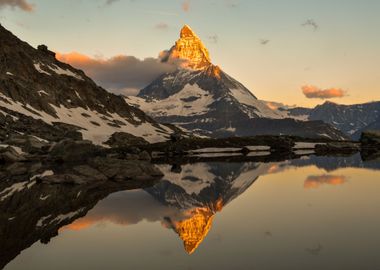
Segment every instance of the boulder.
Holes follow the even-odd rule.
[[[31,153],[36,153],[43,152],[47,151],[50,146],[51,145],[47,142],[40,140],[35,137],[31,136],[28,136],[27,141],[25,144],[24,148],[26,152]]]
[[[151,160],[151,158],[150,154],[146,151],[142,151],[139,155],[138,159],[140,160],[144,160],[149,161]]]
[[[13,147],[9,146],[5,148],[0,148],[0,163],[10,163],[24,161],[25,159],[22,155],[17,152]]]
[[[78,175],[72,174],[56,174],[58,175],[53,174],[55,175],[50,175],[41,177],[39,180],[39,182],[49,184],[73,184],[78,185],[83,184],[87,183],[86,182],[84,178]]]
[[[135,136],[131,134],[122,132],[116,132],[112,134],[112,135],[106,143],[106,144],[111,146],[112,147],[126,147],[135,146],[148,145],[149,143],[144,139],[140,137]]]
[[[94,180],[97,181],[106,181],[107,179],[107,177],[103,174],[97,170],[87,165],[81,165],[73,168],[73,170],[81,175]]]
[[[37,49],[47,55],[51,56],[55,58],[56,54],[55,52],[49,50],[47,46],[43,44],[42,44],[38,46]]]
[[[177,142],[181,140],[182,138],[182,134],[179,133],[179,132],[175,132],[170,135],[170,140],[173,142]]]
[[[375,147],[379,148],[380,146],[380,131],[364,131],[361,136],[360,141],[364,147]]]
[[[55,161],[72,162],[83,161],[95,155],[101,151],[101,147],[95,145],[90,141],[83,140],[81,141],[75,141],[70,139],[66,139],[61,141],[51,147],[49,157]]]
[[[163,176],[162,172],[150,163],[142,161],[131,160],[111,159],[113,158],[96,157],[90,161],[90,165],[98,170],[110,179],[116,181],[122,181],[130,179],[143,179],[154,178]]]

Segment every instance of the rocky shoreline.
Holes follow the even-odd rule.
[[[3,137],[0,143],[0,181],[5,182],[25,181],[49,184],[69,184],[78,185],[98,183],[132,181],[145,182],[159,179],[164,175],[153,164],[181,160],[188,162],[211,161],[255,161],[259,162],[276,161],[299,158],[306,155],[329,156],[351,155],[360,152],[365,159],[378,158],[380,150],[379,133],[375,132],[364,132],[360,142],[342,141],[316,140],[286,136],[260,136],[239,138],[213,139],[190,137],[183,137],[178,134],[173,134],[170,141],[152,144],[128,134],[114,134],[108,142],[108,146],[104,147],[85,140],[72,138],[51,142],[33,135],[18,134],[13,132]]]

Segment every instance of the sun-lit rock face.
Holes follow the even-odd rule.
[[[213,205],[209,206],[196,208],[190,210],[185,214],[189,217],[180,221],[173,222],[172,227],[178,234],[183,241],[185,250],[188,254],[192,254],[202,242],[205,238],[212,227],[212,223],[215,213],[221,211],[223,207],[223,202],[220,197]]]
[[[179,58],[185,60],[183,66],[188,68],[195,69],[203,69],[208,68],[211,64],[211,60],[209,56],[209,53],[207,49],[199,38],[187,24],[181,30],[180,35],[180,39],[177,40],[175,44],[170,51],[170,57],[175,58]]]
[[[192,254],[204,239],[208,233],[211,227],[214,214],[210,209],[206,208],[199,208],[191,210],[189,218],[181,221],[175,222],[173,227],[183,241],[184,243],[184,247],[187,253]]]

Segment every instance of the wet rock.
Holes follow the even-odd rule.
[[[42,183],[53,184],[74,184],[78,185],[86,183],[85,179],[82,177],[78,175],[72,174],[58,174],[56,175],[52,175],[41,177],[40,180]]]
[[[139,154],[138,159],[141,160],[150,161],[151,159],[151,157],[147,151],[143,151]]]
[[[69,139],[58,142],[52,147],[49,154],[50,158],[57,161],[70,162],[75,162],[85,160],[90,157],[94,156],[101,151],[101,147],[95,145],[90,141],[82,140],[84,141],[76,141]]]
[[[140,137],[137,137],[131,134],[122,132],[117,132],[113,134],[112,135],[106,143],[107,144],[113,147],[123,147],[138,146],[145,145],[149,144],[146,140]]]
[[[36,153],[45,152],[49,149],[50,145],[49,143],[43,141],[31,136],[28,136],[27,142],[25,144],[23,149],[27,152],[30,153]]]
[[[360,141],[364,147],[375,147],[380,148],[380,131],[364,131],[361,136]]]
[[[106,181],[107,179],[107,177],[103,174],[97,170],[87,165],[81,165],[73,168],[74,171],[87,178],[91,178],[97,181]]]
[[[182,168],[180,164],[173,164],[171,168],[171,172],[177,173],[178,174],[182,172]]]
[[[113,159],[109,158],[97,157],[90,161],[90,165],[98,170],[110,179],[116,181],[121,181],[129,179],[146,179],[154,177],[162,177],[163,175],[161,171],[154,166],[147,162],[142,161],[130,160]]]

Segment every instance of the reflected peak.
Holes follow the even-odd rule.
[[[221,211],[223,207],[223,201],[220,197],[211,207],[207,207],[197,208],[190,210],[185,214],[190,217],[181,221],[177,221],[172,224],[173,228],[183,241],[185,250],[188,254],[192,254],[202,242],[205,238],[210,230],[212,225],[213,218],[216,212]]]
[[[182,221],[174,222],[173,226],[174,230],[178,233],[181,239],[183,240],[185,249],[188,254],[192,254],[204,239],[208,233],[211,227],[214,214],[210,209],[206,208],[197,208],[190,211],[191,217]]]

